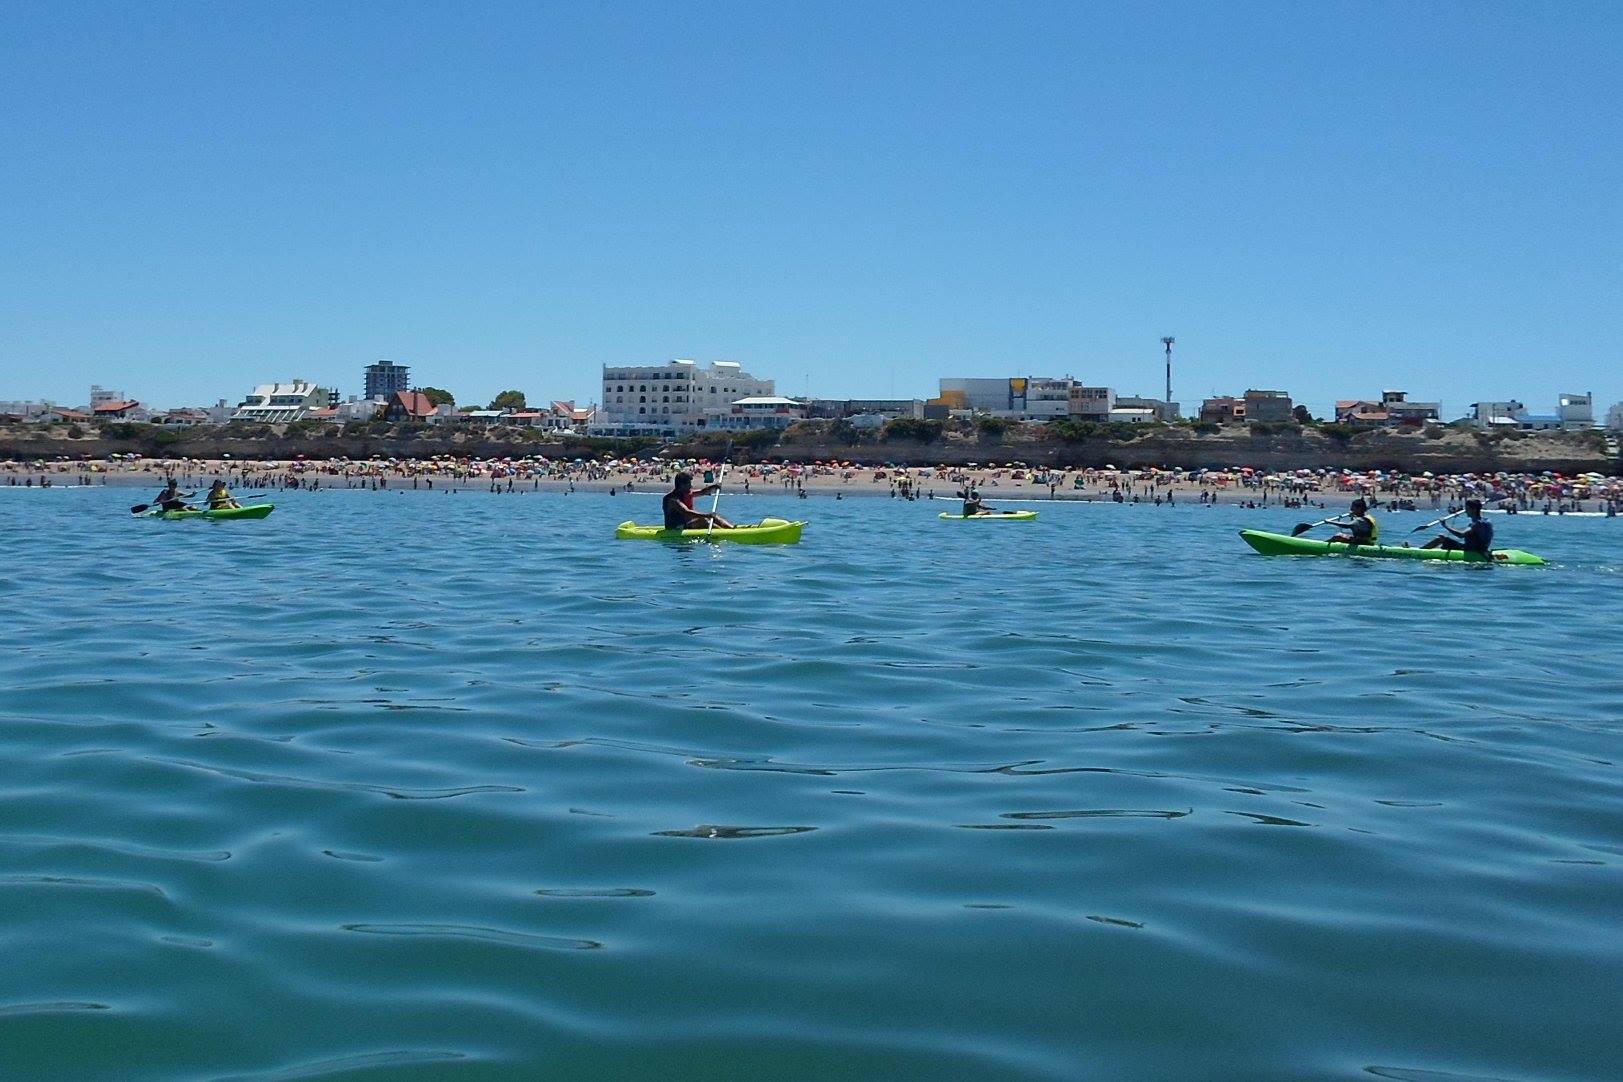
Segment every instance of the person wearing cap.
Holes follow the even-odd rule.
[[[235,498],[228,491],[224,480],[217,478],[213,483],[206,496],[207,505],[210,510],[233,509],[241,506]]]
[[[680,471],[674,478],[674,488],[663,497],[664,528],[671,530],[714,528],[719,529],[732,529],[734,525],[717,515],[696,511],[693,507],[693,498],[714,493],[720,490],[719,483],[710,484],[698,490],[694,490],[692,474]]]
[[[1330,542],[1351,545],[1374,545],[1378,543],[1379,529],[1377,522],[1368,512],[1368,503],[1362,498],[1355,498],[1349,508],[1349,517],[1346,521],[1332,520],[1332,524],[1345,529],[1346,533],[1338,534],[1330,538]]]
[[[1483,518],[1483,507],[1480,499],[1472,498],[1465,501],[1465,511],[1471,521],[1465,530],[1457,530],[1445,523],[1442,528],[1454,536],[1439,535],[1425,545],[1426,549],[1441,549],[1451,551],[1461,550],[1490,559],[1493,536],[1493,526]]]

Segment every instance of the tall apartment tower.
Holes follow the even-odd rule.
[[[398,365],[386,360],[381,360],[364,368],[364,397],[369,399],[378,398],[390,398],[395,392],[410,390],[408,366]]]

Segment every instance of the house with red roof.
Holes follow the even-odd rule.
[[[390,422],[425,423],[435,416],[436,408],[426,395],[416,390],[395,392],[389,399],[385,411],[385,419]]]

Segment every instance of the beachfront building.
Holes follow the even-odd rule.
[[[232,414],[231,420],[267,423],[289,423],[307,418],[312,410],[327,408],[331,405],[330,392],[302,379],[295,379],[289,382],[258,385],[243,401]]]
[[[1277,423],[1293,421],[1293,404],[1287,392],[1275,390],[1260,390],[1252,389],[1246,391],[1244,395],[1245,421],[1250,422]]]
[[[712,408],[707,427],[714,430],[739,431],[766,429],[781,430],[794,422],[805,418],[807,414],[806,404],[797,400],[779,396],[753,396],[740,399],[724,407]]]
[[[1397,390],[1387,390],[1382,392],[1381,406],[1385,410],[1389,424],[1406,425],[1419,425],[1440,420],[1441,404],[1437,402],[1409,401],[1406,392]]]
[[[90,411],[94,419],[108,421],[148,421],[152,416],[151,411],[144,408],[138,401],[130,399],[105,399],[99,403],[93,405]]]
[[[1070,412],[1071,389],[1076,384],[1072,378],[1032,377],[1000,378],[942,378],[939,382],[939,397],[932,402],[951,410],[1022,420],[1027,419],[1044,420],[1068,416]]]
[[[28,401],[15,400],[11,401],[0,401],[0,415],[22,421],[32,421],[41,419],[56,408],[53,403],[46,401]]]
[[[1136,396],[1123,396],[1117,395],[1110,420],[1117,422],[1139,423],[1140,412],[1149,409],[1152,421],[1164,423],[1177,422],[1181,414],[1179,403],[1158,399]],[[1126,410],[1134,411],[1132,416],[1115,417],[1114,414]]]
[[[93,414],[98,407],[128,401],[128,396],[122,390],[110,390],[93,383],[90,389],[90,401],[85,411]]]
[[[1108,422],[1112,411],[1116,408],[1116,394],[1112,388],[1083,386],[1078,384],[1071,387],[1069,396],[1068,413],[1073,419],[1096,422]]]
[[[1558,399],[1558,416],[1563,430],[1574,431],[1588,430],[1594,428],[1593,395],[1587,392],[1582,394],[1572,393],[1561,394]]]
[[[1214,396],[1203,401],[1200,408],[1199,417],[1200,422],[1220,424],[1240,423],[1246,420],[1246,399],[1232,396]]]
[[[1609,431],[1618,432],[1623,432],[1623,401],[1610,407],[1606,416],[1606,427]]]
[[[364,368],[364,398],[387,401],[394,393],[410,390],[409,366],[399,365],[386,360],[380,360]]]
[[[438,416],[438,408],[421,391],[397,391],[386,400],[384,411],[385,420],[392,423],[427,423]]]
[[[730,415],[729,407],[740,399],[775,396],[775,381],[752,377],[735,361],[716,361],[702,368],[693,360],[675,359],[662,366],[603,366],[603,403],[587,426],[593,435],[624,436],[648,435],[671,436],[707,429],[717,410]]]
[[[1526,406],[1517,400],[1472,402],[1471,413],[1467,419],[1476,426],[1483,428],[1517,428],[1527,415]]]
[[[811,399],[805,402],[808,417],[816,419],[853,419],[863,417],[875,417],[881,423],[886,420],[901,418],[923,419],[926,402],[919,399],[847,399],[843,400]]]

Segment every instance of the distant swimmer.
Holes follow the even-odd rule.
[[[692,505],[695,497],[714,493],[720,490],[720,484],[711,484],[694,491],[692,474],[681,472],[674,477],[674,488],[663,497],[664,528],[674,530],[703,528],[732,529],[734,525],[717,515],[695,511]]]
[[[1482,517],[1483,509],[1481,500],[1473,498],[1465,501],[1465,511],[1471,521],[1465,530],[1457,530],[1445,523],[1440,524],[1453,536],[1439,535],[1426,544],[1424,548],[1457,551],[1491,557],[1494,527]]]
[[[1331,542],[1352,545],[1374,545],[1378,543],[1379,529],[1377,522],[1369,513],[1366,501],[1360,497],[1352,501],[1349,510],[1349,517],[1346,521],[1333,519],[1329,522],[1348,531],[1329,538]]]

